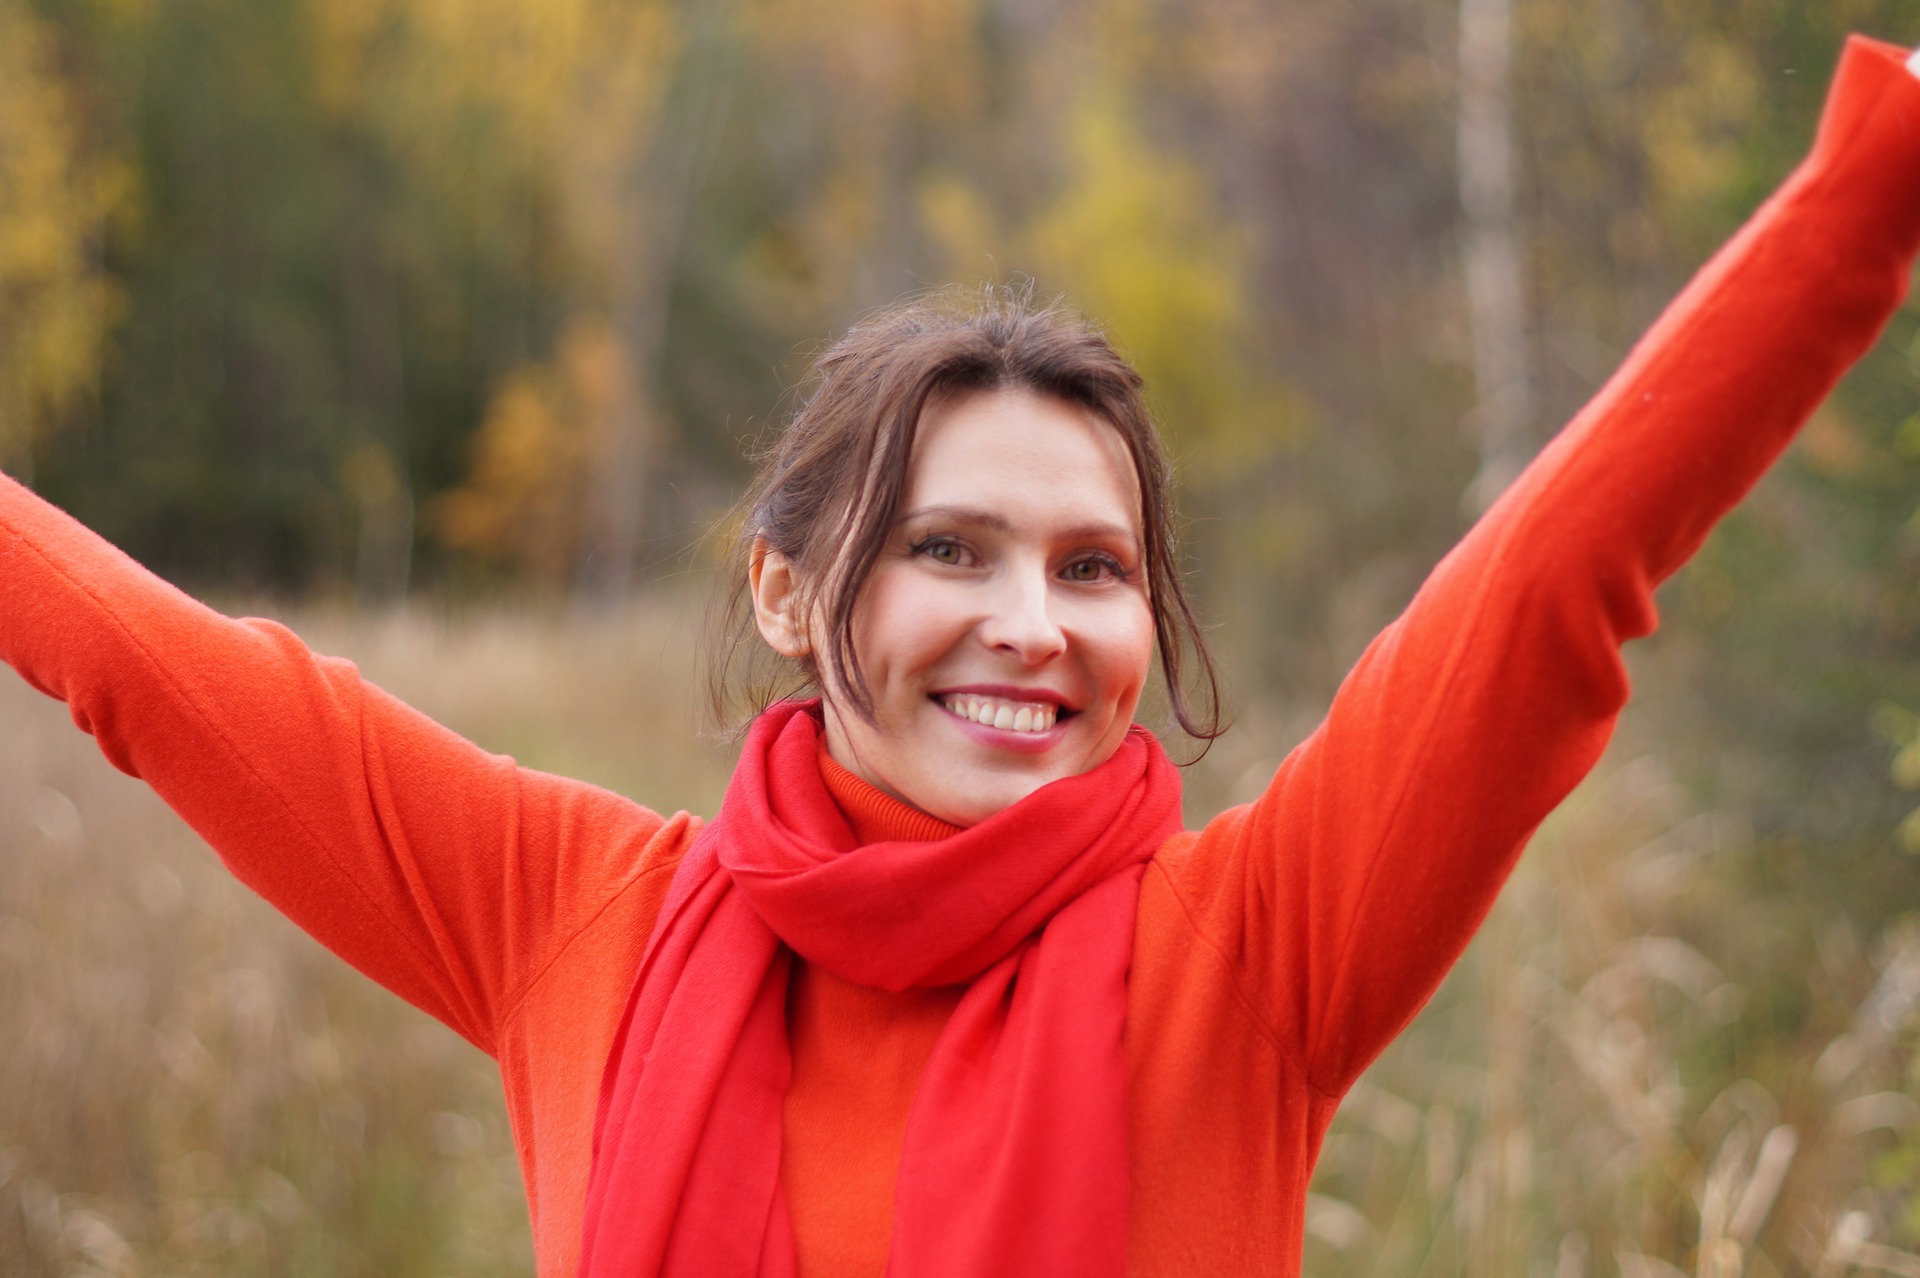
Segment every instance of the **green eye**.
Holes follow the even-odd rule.
[[[959,542],[949,538],[931,537],[912,545],[911,549],[914,554],[927,556],[936,562],[945,566],[965,566],[966,552]]]

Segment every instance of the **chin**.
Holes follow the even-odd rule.
[[[965,797],[957,799],[948,795],[948,812],[928,810],[953,824],[970,826],[981,822],[1026,798],[1055,778],[1048,776],[1017,778],[988,772],[985,776],[957,779]]]

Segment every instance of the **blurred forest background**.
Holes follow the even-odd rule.
[[[1499,486],[1597,387],[1668,298],[1802,155],[1846,31],[1920,41],[1920,0],[331,0],[0,0],[0,463],[164,574],[235,608],[272,611],[484,744],[668,807],[711,811],[728,765],[723,742],[692,751],[691,671],[714,528],[823,340],[871,307],[946,281],[1029,280],[1086,308],[1145,371],[1183,476],[1193,580],[1226,661],[1236,727],[1187,778],[1193,819],[1249,795],[1324,708],[1339,675]],[[1331,1137],[1309,1208],[1309,1274],[1920,1275],[1920,311],[1909,305],[1778,470],[1663,596],[1664,632],[1633,652],[1639,697],[1603,770],[1544,830],[1483,937],[1422,1019],[1356,1090]],[[489,1061],[351,975],[245,895],[146,793],[99,762],[58,711],[7,680],[0,704],[0,1267],[17,1275],[529,1273],[524,1208]]]

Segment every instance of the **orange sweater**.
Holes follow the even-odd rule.
[[[1149,1274],[1264,1274],[1298,1269],[1307,1179],[1340,1094],[1419,1008],[1469,940],[1530,832],[1598,758],[1628,691],[1618,645],[1653,628],[1652,591],[1758,477],[1900,301],[1920,233],[1920,87],[1887,45],[1851,45],[1813,156],[1672,307],[1619,373],[1451,554],[1354,668],[1320,728],[1286,759],[1261,797],[1169,842],[1148,864],[1128,995],[1132,1268]],[[16,484],[0,480],[0,658],[68,706],[116,766],[145,779],[203,834],[237,874],[347,960],[498,1057],[528,1190],[542,1274],[573,1271],[602,1063],[648,935],[698,818],[656,815],[616,795],[486,754],[365,683],[349,663],[315,656],[279,625],[223,618],[173,590]],[[952,1000],[940,991],[885,996],[802,969],[790,995],[795,1072],[786,1108],[783,1173],[805,1274],[878,1274],[886,1249],[893,1172],[913,1085]],[[840,779],[835,794],[865,826],[898,834],[920,819]]]

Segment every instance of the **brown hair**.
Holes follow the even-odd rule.
[[[714,711],[724,724],[731,716],[730,677],[738,666],[749,670],[741,695],[754,714],[779,697],[820,686],[822,665],[859,715],[872,716],[871,691],[851,639],[857,599],[898,518],[918,426],[928,405],[946,397],[999,389],[1020,389],[1082,407],[1112,426],[1125,443],[1139,478],[1148,590],[1159,658],[1173,716],[1186,733],[1207,742],[1221,735],[1217,673],[1179,571],[1169,466],[1143,398],[1143,379],[1089,321],[1058,303],[1036,308],[1026,287],[954,291],[894,304],[857,325],[816,359],[813,387],[762,462],[754,482],[740,503],[738,533],[727,564],[729,586],[718,599],[708,687]],[[758,641],[747,581],[756,535],[792,561],[802,614],[823,617],[825,630],[807,659],[778,659]],[[1206,708],[1197,711],[1187,693],[1184,674],[1190,653]]]

